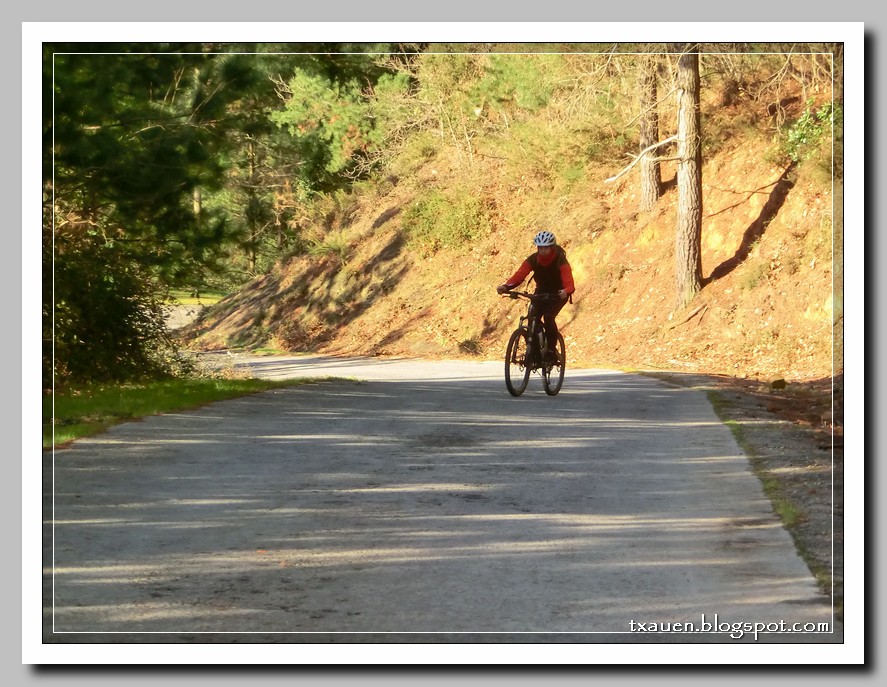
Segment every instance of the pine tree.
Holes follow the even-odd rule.
[[[640,69],[641,74],[640,85],[640,126],[639,149],[644,152],[659,141],[659,125],[657,107],[657,56],[651,55],[641,62]],[[655,206],[661,194],[661,169],[655,148],[645,153],[640,163],[641,192],[640,211],[649,211]]]
[[[678,85],[678,169],[677,173],[678,195],[678,214],[675,245],[677,308],[685,307],[701,289],[701,228],[702,206],[701,171],[700,86],[698,45],[690,45],[682,48],[678,61],[677,79]]]
[[[225,233],[224,218],[201,211],[192,201],[197,188],[217,188],[223,177],[223,139],[216,130],[226,111],[226,87],[236,80],[223,60],[204,54],[195,46],[151,46],[144,55],[145,45],[44,45],[44,228],[44,303],[44,386],[49,386],[54,373],[57,379],[126,379],[167,370],[172,350],[163,321],[162,302],[166,287],[191,280],[210,265]]]

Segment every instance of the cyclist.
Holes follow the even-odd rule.
[[[546,335],[547,341],[552,342],[557,341],[558,331],[556,318],[575,290],[572,271],[564,249],[557,244],[555,235],[551,231],[544,230],[537,233],[534,238],[536,253],[529,256],[506,282],[497,287],[497,292],[501,294],[506,293],[522,283],[531,272],[536,283],[536,293],[557,294],[559,298],[532,304],[531,316],[541,315]]]

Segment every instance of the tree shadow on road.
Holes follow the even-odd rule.
[[[509,397],[501,380],[448,378],[413,381],[333,381],[279,390],[116,427],[101,437],[80,441],[53,459],[54,491],[45,517],[51,522],[52,622],[47,642],[109,641],[226,642],[262,637],[269,642],[527,642],[735,642],[719,633],[628,634],[630,620],[663,621],[715,613],[738,620],[782,613],[820,618],[822,599],[798,589],[797,572],[758,574],[782,546],[781,527],[746,469],[748,464],[701,395],[639,376],[574,370],[560,396],[547,398],[537,380],[520,400]],[[796,600],[796,604],[773,606],[772,598]]]

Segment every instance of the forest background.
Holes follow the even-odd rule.
[[[563,326],[575,363],[708,371],[761,379],[825,380],[842,370],[842,65],[840,45],[704,45],[700,48],[700,293],[688,303],[675,294],[678,155],[673,144],[655,147],[656,197],[651,202],[639,179],[649,157],[635,165],[652,111],[656,143],[673,138],[678,123],[677,72],[680,45],[302,45],[297,55],[280,45],[181,45],[65,46],[44,46],[44,388],[69,381],[117,381],[187,371],[182,341],[192,348],[240,348],[408,355],[497,355],[516,313],[488,293],[524,258],[536,229],[552,229],[570,254],[580,286]],[[230,294],[177,342],[164,325],[170,296],[182,292]]]

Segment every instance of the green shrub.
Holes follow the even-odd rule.
[[[54,244],[46,242],[44,246],[43,337],[43,361],[42,372],[44,388],[71,383],[106,381],[132,381],[178,374],[187,367],[168,331],[165,322],[165,294],[152,278],[148,271],[114,245],[96,236],[85,234],[56,235]]]
[[[351,245],[347,238],[340,232],[330,234],[321,240],[309,241],[307,252],[310,256],[321,257],[332,256],[342,263],[346,262],[351,250]]]
[[[490,220],[485,201],[470,190],[464,188],[452,190],[431,190],[413,202],[404,213],[403,225],[409,243],[425,255],[430,255],[443,248],[457,248],[485,234],[490,227]]]
[[[431,160],[439,153],[442,143],[438,134],[433,131],[426,130],[415,132],[405,139],[401,148],[389,163],[389,169],[392,174],[399,176],[408,176],[415,173],[418,169]]]
[[[824,139],[831,141],[833,115],[837,125],[842,119],[842,111],[840,105],[833,107],[832,103],[826,103],[817,110],[813,111],[812,102],[808,100],[808,105],[801,117],[790,127],[786,133],[783,147],[786,154],[793,162],[799,162],[814,153],[820,146]]]
[[[536,111],[548,104],[557,87],[558,79],[562,79],[564,70],[562,55],[543,55],[498,54],[490,56],[483,73],[483,77],[476,83],[474,95],[476,102],[508,103],[525,110]]]
[[[751,290],[762,284],[766,279],[769,272],[769,265],[765,262],[755,262],[745,266],[742,274],[738,279],[738,284],[741,289],[746,290]]]

